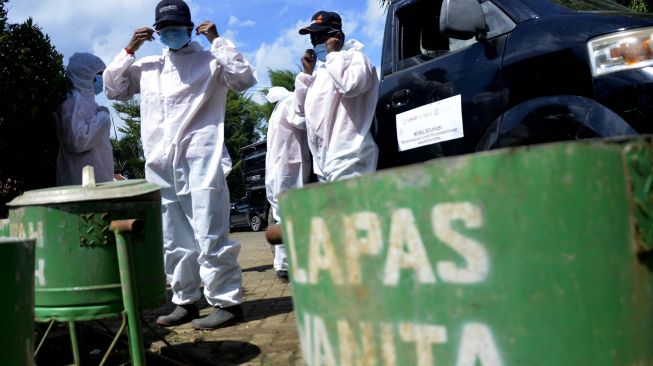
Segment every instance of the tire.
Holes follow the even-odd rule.
[[[588,128],[573,121],[568,121],[568,123],[560,123],[550,128],[546,128],[551,124],[544,120],[530,125],[520,125],[498,139],[490,149],[526,146],[548,143],[568,141],[580,141],[590,139],[609,137],[610,136],[601,136]],[[487,143],[483,142],[479,145],[487,145]]]
[[[250,219],[250,227],[253,232],[257,232],[261,230],[263,226],[261,217],[257,215],[253,215]]]

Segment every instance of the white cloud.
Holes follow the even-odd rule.
[[[267,69],[285,69],[296,70],[306,49],[312,47],[308,36],[303,36],[298,34],[298,29],[309,22],[306,20],[299,20],[292,26],[283,30],[278,38],[273,43],[264,43],[256,50],[251,58],[256,66],[259,74],[260,86],[269,86],[269,81],[267,77]]]
[[[256,22],[252,20],[244,20],[246,21],[242,21],[240,24],[241,27],[254,27],[256,24]]]
[[[379,47],[382,45],[384,33],[385,21],[386,16],[385,11],[379,4],[378,0],[367,0],[367,6],[363,20],[364,23],[363,28],[363,33],[369,38],[371,42],[370,46],[375,47]]]
[[[240,39],[238,30],[232,29],[231,28],[224,31],[226,32],[220,33],[220,36],[231,41],[236,45],[239,50],[241,50],[249,44],[245,42]]]
[[[241,20],[235,16],[231,15],[228,22],[228,26],[231,27],[233,26],[238,27],[252,27],[256,25],[256,22],[252,20]]]
[[[153,0],[144,1],[122,0],[73,0],[59,1],[21,0],[9,3],[9,21],[13,23],[23,22],[27,17],[32,17],[37,25],[51,37],[53,44],[59,52],[63,53],[66,59],[75,52],[93,52],[106,62],[110,61],[114,55],[129,43],[134,30],[143,27],[151,27],[154,22],[154,11],[157,1]],[[161,45],[155,42],[145,44],[138,52],[139,56],[160,53]],[[200,8],[196,1],[187,0],[192,14],[197,14]]]
[[[279,12],[276,16],[275,18],[278,19],[284,16],[289,10],[289,5],[285,5]]]

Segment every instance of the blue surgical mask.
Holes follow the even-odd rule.
[[[326,43],[322,43],[315,46],[313,49],[318,60],[323,61],[321,62],[326,62],[326,59],[328,52],[326,45]]]
[[[177,27],[173,26],[171,27],[167,27],[159,31],[160,38],[160,42],[166,46],[173,50],[179,50],[191,41],[187,27],[181,26]]]
[[[96,95],[98,95],[103,92],[103,81],[102,76],[96,75],[94,79],[94,85],[93,83],[94,89],[95,96]]]

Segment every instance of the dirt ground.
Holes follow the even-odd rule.
[[[144,326],[144,341],[147,352],[147,365],[156,365],[303,365],[292,302],[290,284],[277,280],[272,264],[272,252],[270,246],[266,243],[262,232],[256,233],[240,231],[231,233],[231,238],[240,242],[242,247],[239,259],[243,271],[244,297],[243,307],[245,318],[242,323],[229,327],[211,331],[194,331],[189,324],[168,328],[159,328],[155,326],[156,317],[171,311],[175,306],[168,301],[163,307],[143,311],[143,318],[156,331],[157,335]],[[119,329],[120,321],[108,319],[101,322],[77,322],[77,329],[80,341],[79,347],[83,365],[98,365],[112,340],[111,333]],[[57,323],[45,341],[36,359],[37,365],[42,366],[68,365],[73,363],[67,325]],[[126,337],[122,337],[105,365],[130,365]],[[201,315],[209,314],[212,309],[203,301]],[[38,324],[37,333],[45,331],[46,324]],[[158,336],[164,338],[172,347],[165,344]],[[40,338],[37,334],[37,346]]]

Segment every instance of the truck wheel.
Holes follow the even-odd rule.
[[[250,219],[250,227],[252,231],[257,232],[262,229],[262,219],[257,215],[253,215]]]
[[[571,121],[567,123],[558,123],[558,126],[551,128],[547,128],[547,124],[544,120],[543,122],[530,125],[519,125],[511,131],[499,137],[493,144],[490,149],[523,146],[565,141],[578,141],[595,138],[610,137],[608,136],[600,136],[593,131],[575,122]],[[489,142],[483,141],[478,145],[483,146],[487,146]]]

